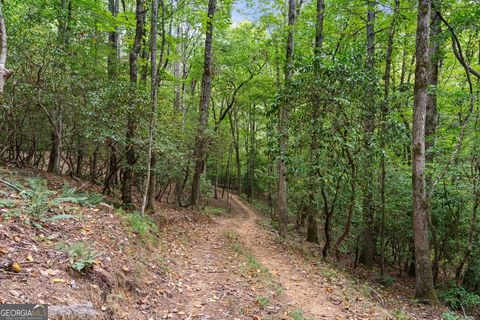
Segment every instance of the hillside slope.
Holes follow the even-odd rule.
[[[302,244],[281,242],[276,234],[262,223],[264,218],[235,195],[229,200],[231,207],[227,210],[226,198],[213,201],[201,212],[177,208],[160,203],[156,215],[145,216],[115,208],[106,203],[115,199],[104,199],[95,193],[99,190],[88,183],[35,171],[2,168],[2,180],[14,185],[1,184],[0,249],[0,267],[4,270],[0,275],[0,303],[48,303],[55,314],[81,319],[95,318],[102,319],[401,319],[440,319],[443,310],[423,307],[384,291],[375,290],[367,284],[356,280],[334,267],[302,253],[298,248]]]

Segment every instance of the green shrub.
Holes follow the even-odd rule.
[[[269,306],[270,304],[270,299],[267,297],[257,297],[256,301],[257,303],[261,308],[265,308]]]
[[[0,208],[13,208],[15,206],[16,202],[15,200],[9,199],[0,199]]]
[[[63,203],[76,203],[82,205],[95,205],[101,202],[103,198],[101,195],[95,194],[86,194],[78,193],[75,188],[71,188],[65,185],[61,191],[62,192],[56,192],[48,189],[46,181],[42,179],[30,179],[29,181],[30,189],[25,191],[26,199],[26,205],[23,211],[28,215],[34,217],[43,221],[56,220],[72,218],[70,215],[59,215],[45,219],[45,215],[52,209]]]
[[[30,179],[29,182],[31,188],[24,193],[28,196],[27,204],[25,208],[25,213],[32,216],[36,217],[40,217],[45,215],[51,208],[57,204],[52,198],[55,192],[48,189],[47,186],[46,181],[42,179]]]
[[[480,257],[478,256],[473,256],[472,259],[467,268],[464,277],[463,286],[468,290],[472,292],[474,292],[480,295]]]
[[[151,240],[153,236],[158,236],[159,232],[158,227],[154,220],[149,216],[136,211],[128,212],[122,209],[119,209],[115,212],[119,215],[124,218],[131,230],[133,232],[139,236],[141,240]]]
[[[473,318],[471,317],[465,317],[457,314],[453,312],[447,312],[442,314],[442,319],[445,320],[473,320]]]
[[[57,201],[62,202],[68,202],[75,203],[79,204],[83,206],[93,206],[97,205],[103,201],[103,197],[101,194],[93,193],[84,193],[78,192],[76,188],[70,187],[66,184],[62,187],[62,193],[57,199]]]
[[[387,275],[383,277],[380,282],[385,286],[388,287],[392,286],[395,282],[395,278],[391,277],[393,276]]]
[[[200,192],[203,197],[207,198],[207,199],[212,197],[213,195],[213,190],[212,183],[207,179],[206,175],[202,175],[201,177],[200,186]]]
[[[100,254],[96,252],[83,242],[77,242],[71,245],[65,244],[60,244],[59,247],[60,250],[65,252],[69,255],[70,261],[70,266],[75,270],[82,272],[88,271],[92,266],[95,260]]]
[[[476,309],[480,308],[480,296],[474,293],[469,292],[462,287],[453,287],[440,293],[440,298],[453,310],[465,310],[469,314],[476,313]]]
[[[314,320],[311,318],[306,318],[302,309],[298,308],[293,311],[289,312],[288,315],[290,317],[294,320]]]
[[[226,211],[224,208],[220,208],[216,207],[207,206],[204,208],[204,212],[209,216],[220,216],[226,213]]]

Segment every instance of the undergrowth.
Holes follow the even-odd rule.
[[[80,192],[75,188],[65,184],[61,190],[49,190],[46,180],[37,178],[28,180],[28,187],[19,185],[19,189],[23,190],[20,194],[23,201],[19,201],[12,199],[0,199],[0,207],[12,209],[4,216],[14,216],[19,217],[23,214],[30,218],[29,221],[34,227],[42,228],[41,223],[58,220],[70,219],[74,216],[67,214],[55,214],[59,211],[63,211],[62,205],[68,203],[77,204],[83,206],[94,206],[98,204],[103,200],[103,196],[95,193],[84,193]]]
[[[77,271],[82,272],[88,271],[93,265],[95,261],[100,255],[100,254],[93,250],[90,246],[83,242],[76,242],[72,244],[67,244],[63,243],[58,246],[59,250],[67,253],[69,257],[69,260],[71,268]]]
[[[122,209],[117,209],[116,213],[125,220],[127,224],[130,231],[137,235],[142,243],[155,242],[155,240],[159,235],[159,230],[157,225],[154,219],[146,214],[142,214],[136,211],[126,211]]]

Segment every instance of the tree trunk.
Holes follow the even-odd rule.
[[[156,159],[153,148],[154,144],[156,126],[157,108],[158,77],[157,72],[157,42],[158,26],[157,22],[158,18],[158,0],[152,0],[151,27],[151,37],[150,41],[151,61],[151,109],[149,129],[148,151],[145,187],[142,204],[141,213],[144,214],[146,209],[149,211],[155,211],[155,194],[156,180],[155,171]]]
[[[114,82],[117,78],[118,72],[119,44],[119,40],[118,27],[115,27],[113,31],[108,34],[110,50],[107,61],[107,71],[110,78]],[[112,139],[107,139],[107,144],[109,148],[110,155],[109,156],[109,168],[105,177],[103,190],[102,193],[109,194],[110,192],[111,181],[117,171],[117,156],[116,152],[115,143]],[[109,0],[108,4],[108,8],[113,17],[117,18],[119,11],[119,0]]]
[[[84,158],[85,155],[84,146],[80,143],[78,147],[77,156],[76,167],[75,172],[76,176],[81,177],[83,176],[83,172]]]
[[[152,151],[150,164],[151,172],[149,179],[147,180],[149,183],[146,202],[145,211],[150,212],[154,212],[155,210],[155,201],[157,178],[155,169],[157,161],[155,152],[153,152]]]
[[[228,114],[230,126],[231,135],[232,135],[233,146],[235,150],[236,163],[237,175],[237,191],[240,196],[241,194],[242,187],[241,178],[241,172],[240,149],[239,145],[238,124],[238,110],[237,108],[234,115],[232,110]]]
[[[122,184],[122,201],[125,206],[129,207],[133,205],[132,197],[133,169],[136,161],[134,141],[136,125],[134,110],[129,110],[127,116],[126,146],[125,149],[125,159],[126,163],[124,169]],[[137,61],[141,48],[141,43],[144,32],[146,10],[145,5],[145,0],[136,0],[136,26],[134,42],[130,55],[130,81],[133,87],[133,94],[135,94],[138,77],[138,65]],[[135,97],[132,102],[133,107],[136,103]]]
[[[98,145],[97,145],[94,150],[92,157],[90,168],[90,180],[92,183],[96,183],[96,178],[98,161],[98,157],[99,149]]]
[[[280,107],[278,118],[279,149],[278,170],[279,177],[278,184],[277,209],[280,225],[279,230],[280,236],[285,237],[287,236],[288,228],[288,198],[287,175],[286,157],[288,156],[288,144],[289,110],[290,104],[289,91],[291,86],[290,82],[293,74],[294,62],[294,27],[296,20],[296,0],[289,0],[288,17],[288,32],[286,48],[285,73],[285,97],[284,102]]]
[[[374,223],[373,184],[374,186],[373,175],[374,174],[373,163],[374,159],[371,145],[375,129],[374,125],[375,119],[375,113],[374,88],[374,84],[370,84],[368,88],[370,92],[367,96],[374,100],[366,102],[366,116],[364,121],[365,141],[365,147],[366,157],[364,165],[363,207],[363,222],[364,226],[362,246],[360,257],[360,262],[369,268],[373,266],[376,247]],[[367,32],[367,55],[366,62],[367,68],[370,74],[370,81],[375,81],[375,33],[374,29],[376,4],[372,1],[368,1],[367,20],[366,30]]]
[[[256,131],[255,122],[255,109],[256,107],[254,103],[251,107],[249,116],[250,116],[249,122],[250,126],[250,139],[249,162],[249,189],[248,187],[249,192],[248,195],[250,203],[253,201],[254,193],[255,165],[255,129]]]
[[[437,111],[437,97],[436,90],[438,83],[438,78],[440,62],[440,45],[441,21],[436,11],[439,8],[435,8],[433,0],[431,3],[430,22],[429,61],[428,76],[429,90],[427,100],[425,127],[425,159],[426,165],[434,163],[434,152],[431,150],[435,143],[435,133],[438,120]],[[433,280],[434,284],[437,282],[440,260],[438,256],[439,250],[434,250],[435,256],[432,269],[433,271]],[[426,190],[429,190],[432,186],[432,176],[426,170]],[[431,221],[431,197],[427,197],[426,200],[428,220]],[[433,247],[435,248],[437,234],[435,228],[432,228]]]
[[[354,212],[355,212],[356,194],[356,166],[351,155],[349,150],[345,150],[350,168],[350,197],[348,209],[348,214],[346,223],[343,232],[337,240],[334,246],[334,250],[337,261],[340,261],[340,246],[349,234],[350,232],[351,224]]]
[[[327,257],[331,242],[330,228],[331,218],[331,217],[333,213],[333,206],[330,208],[328,204],[328,200],[325,192],[323,188],[321,190],[322,197],[324,201],[324,210],[323,208],[325,220],[324,224],[324,228],[325,242],[322,251],[322,257],[325,258]]]
[[[429,245],[428,221],[425,184],[425,126],[426,110],[428,102],[429,36],[430,0],[419,0],[417,25],[416,46],[416,61],[414,95],[413,126],[412,130],[413,138],[413,143],[412,147],[413,153],[412,164],[413,192],[413,223],[416,279],[415,294],[417,299],[426,302],[436,303],[437,299],[433,281]]]
[[[109,75],[112,79],[116,79],[118,73],[118,69],[119,47],[119,38],[118,27],[115,27],[113,31],[109,32],[109,41],[110,51],[108,55],[107,66],[107,70]],[[119,0],[108,0],[108,6],[109,10],[114,18],[118,17],[119,9]]]
[[[192,184],[192,188],[190,205],[197,206],[200,195],[201,187],[201,177],[204,171],[207,143],[206,130],[208,123],[208,115],[211,90],[212,68],[213,25],[213,21],[216,8],[216,0],[209,0],[207,16],[207,26],[205,44],[204,69],[202,77],[201,92],[198,121],[197,133],[194,152],[195,165],[195,169]]]
[[[385,193],[386,168],[385,159],[386,150],[385,149],[385,138],[387,131],[386,123],[389,110],[388,106],[389,102],[390,83],[392,59],[396,21],[399,14],[400,6],[400,0],[395,0],[395,5],[392,23],[389,31],[386,57],[386,61],[384,77],[384,99],[381,112],[381,127],[380,146],[381,150],[380,169],[380,214],[381,218],[380,233],[380,262],[381,276],[384,276],[385,262],[385,206],[386,202]]]
[[[3,93],[5,82],[13,73],[13,71],[6,68],[7,54],[7,35],[5,22],[3,14],[3,1],[0,4],[0,104],[4,103],[3,102]]]
[[[309,184],[308,189],[307,230],[307,236],[306,240],[310,242],[318,243],[318,238],[317,223],[316,219],[317,215],[317,207],[315,201],[315,195],[318,190],[318,172],[317,168],[320,162],[319,147],[319,143],[318,141],[321,130],[320,117],[320,102],[319,97],[314,96],[315,101],[313,101],[311,115],[312,120],[310,152],[310,166],[311,166],[308,180]],[[324,0],[317,0],[316,7],[316,30],[314,52],[315,56],[314,65],[314,76],[317,81],[320,80],[320,72],[321,52],[323,44],[324,4]]]
[[[62,128],[63,124],[61,120],[60,115],[57,116],[59,117],[54,127],[51,131],[51,148],[49,157],[48,172],[56,173],[60,173],[60,162],[62,143]]]

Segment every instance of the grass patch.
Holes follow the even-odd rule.
[[[255,256],[251,255],[252,254],[247,254],[247,261],[249,268],[254,270],[258,273],[262,273],[270,275],[270,273],[268,269],[259,262],[258,261]]]
[[[397,320],[412,320],[413,318],[404,312],[400,310],[396,309],[398,310],[394,310],[392,316]]]
[[[267,308],[269,305],[270,307],[270,298],[263,296],[259,296],[261,297],[257,297],[255,301],[262,309]]]
[[[215,207],[209,206],[207,206],[203,209],[205,214],[212,217],[216,217],[224,215],[227,212],[225,208]]]
[[[268,275],[269,279],[271,276],[270,271],[258,261],[256,257],[249,252],[248,249],[243,246],[238,240],[240,236],[236,232],[228,230],[224,233],[230,245],[231,249],[237,253],[245,258],[247,267],[249,273],[258,274]]]
[[[232,242],[233,241],[237,241],[239,237],[238,233],[234,231],[228,230],[224,232],[225,237],[230,241]]]
[[[130,231],[137,235],[141,242],[155,242],[155,240],[159,235],[159,230],[157,225],[151,217],[147,215],[143,215],[139,212],[134,211],[132,212],[128,212],[122,209],[117,209],[116,214],[123,218],[127,223],[128,227]]]
[[[288,315],[290,317],[294,320],[315,320],[312,318],[308,318],[304,316],[304,311],[300,308],[298,308],[293,311],[289,312]]]

